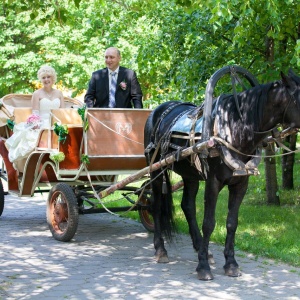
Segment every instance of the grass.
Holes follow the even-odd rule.
[[[236,235],[235,248],[251,253],[255,255],[263,256],[300,267],[300,240],[298,237],[300,230],[300,155],[297,153],[294,174],[295,190],[284,190],[279,188],[278,192],[281,205],[277,206],[267,205],[265,186],[264,165],[262,162],[259,167],[261,175],[254,177],[250,177],[249,187],[246,195],[240,208],[239,217],[239,223]],[[226,234],[226,228],[227,206],[228,192],[226,188],[219,195],[216,211],[216,227],[211,237],[211,241],[224,245]],[[180,207],[181,193],[177,192],[174,195],[174,202],[176,206],[176,220],[180,232],[188,234],[188,227]],[[203,204],[204,184],[202,183],[199,190],[197,198],[197,205],[198,217],[200,228],[203,217]],[[281,186],[281,179],[280,161],[278,158],[277,167],[278,186]]]

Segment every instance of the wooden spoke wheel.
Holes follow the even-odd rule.
[[[62,183],[58,183],[57,185],[53,186],[49,193],[47,204],[47,222],[50,230],[53,236],[56,240],[66,242],[71,240],[74,236],[76,232],[78,225],[79,214],[78,213],[78,206],[76,197],[72,189],[66,184]]]
[[[152,193],[151,186],[146,184],[150,182],[148,181],[147,181],[143,183],[142,187],[146,186],[147,185],[144,190],[142,195],[140,197],[139,203],[141,207],[140,211],[139,209],[139,214],[141,222],[147,231],[154,232],[154,221],[151,212],[151,203]]]

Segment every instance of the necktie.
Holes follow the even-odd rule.
[[[111,75],[111,82],[109,96],[109,107],[111,108],[115,108],[116,106],[115,100],[116,84],[116,72],[112,72]]]

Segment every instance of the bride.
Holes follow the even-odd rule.
[[[42,66],[38,71],[37,75],[43,87],[35,91],[32,96],[32,114],[26,121],[15,125],[13,131],[13,135],[7,139],[5,144],[9,152],[9,159],[14,165],[16,167],[17,162],[29,156],[30,153],[35,149],[39,135],[40,129],[46,129],[50,127],[50,113],[51,109],[61,108],[65,108],[64,99],[62,92],[54,88],[53,87],[57,79],[56,71],[50,66]]]

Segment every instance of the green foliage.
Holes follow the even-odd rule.
[[[64,125],[60,125],[56,122],[54,123],[54,127],[53,132],[54,130],[55,134],[59,136],[59,139],[58,140],[63,143],[66,141],[67,136],[69,132],[68,133],[68,129],[67,125],[63,124]]]
[[[57,164],[60,162],[64,161],[65,158],[65,154],[62,152],[57,152],[59,153],[54,153],[50,154],[49,158],[54,162]]]
[[[238,64],[250,70],[262,82],[278,79],[280,70],[286,71],[291,66],[297,72],[300,68],[300,50],[298,32],[300,3],[295,0],[275,0],[271,1],[249,0],[245,1],[229,0],[188,1],[176,0],[165,1],[135,0],[116,1],[106,0],[89,0],[50,1],[24,0],[22,1],[2,1],[0,5],[0,24],[3,29],[0,33],[0,96],[10,93],[31,92],[36,88],[36,72],[42,64],[51,64],[58,72],[59,87],[75,96],[84,93],[92,72],[104,66],[103,53],[108,46],[118,46],[121,51],[123,65],[136,70],[143,89],[146,107],[154,107],[167,100],[173,99],[193,102],[199,104],[203,101],[207,81],[215,71],[228,64]],[[274,47],[269,55],[266,47],[266,39],[273,39]]]
[[[79,114],[81,118],[83,123],[83,127],[84,131],[88,131],[87,130],[89,126],[88,120],[85,116],[86,107],[85,104],[82,108],[78,108],[78,114]]]
[[[81,157],[81,162],[85,164],[89,164],[90,163],[89,158],[86,154],[82,154]]]
[[[7,119],[7,125],[10,130],[13,130],[15,123],[13,120]]]

